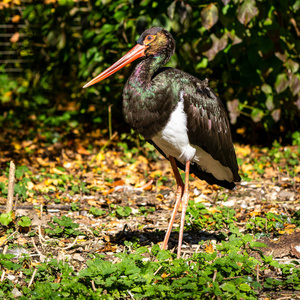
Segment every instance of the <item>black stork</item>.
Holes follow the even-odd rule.
[[[202,81],[178,69],[163,67],[173,54],[175,50],[175,42],[171,34],[163,28],[154,27],[145,31],[139,38],[136,45],[129,52],[110,67],[86,84],[84,88],[92,85],[108,77],[126,65],[139,58],[144,58],[136,67],[126,83],[123,93],[123,112],[125,120],[130,124],[135,131],[144,136],[147,141],[154,145],[157,150],[170,161],[177,184],[176,199],[175,204],[164,240],[161,249],[167,249],[170,234],[180,203],[182,203],[182,210],[178,246],[177,257],[180,257],[183,234],[185,215],[189,197],[188,189],[190,172],[194,174],[199,178],[206,181],[210,184],[215,184],[230,189],[234,189],[236,185],[241,179],[238,173],[238,168],[235,151],[233,146],[229,123],[226,111],[220,99],[208,85],[208,79]],[[185,185],[179,173],[178,168],[185,170]]]

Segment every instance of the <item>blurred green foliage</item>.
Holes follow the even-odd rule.
[[[106,80],[102,83],[87,89],[81,89],[86,82],[109,66],[129,50],[143,31],[152,26],[162,26],[172,33],[177,43],[176,53],[168,64],[192,74],[201,79],[210,78],[210,85],[227,105],[231,122],[247,142],[266,142],[266,132],[270,141],[281,136],[289,136],[300,127],[300,77],[299,73],[300,51],[300,0],[273,1],[257,0],[179,1],[167,0],[163,2],[154,1],[114,0],[76,1],[70,0],[50,1],[28,1],[20,19],[27,25],[18,29],[19,34],[24,36],[22,43],[12,42],[11,48],[18,51],[21,57],[28,58],[30,62],[22,76],[12,79],[6,74],[0,76],[0,124],[10,120],[22,120],[22,124],[38,122],[49,127],[61,126],[72,129],[83,123],[96,129],[100,122],[105,129],[108,104],[113,104],[113,122],[121,131],[123,124],[120,106],[123,86],[134,65],[125,68]],[[1,6],[0,15],[7,24],[13,20],[12,1],[6,1],[12,5]]]

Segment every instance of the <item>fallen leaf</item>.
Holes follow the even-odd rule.
[[[78,143],[77,148],[77,152],[82,155],[89,155],[91,154],[90,151],[86,150],[80,143]]]
[[[212,244],[210,242],[205,248],[205,252],[210,254],[214,253],[214,248]]]
[[[6,240],[7,239],[7,235],[3,235],[5,236],[0,237],[0,246],[2,246]]]
[[[73,259],[76,260],[81,261],[81,262],[85,261],[84,257],[82,257],[79,253],[75,253],[73,256]]]

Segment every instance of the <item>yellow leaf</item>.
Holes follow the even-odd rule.
[[[48,162],[47,162],[40,157],[36,157],[36,161],[40,164],[39,165],[43,166],[47,166],[48,164]]]
[[[200,196],[198,196],[194,198],[194,202],[197,203],[208,202],[208,200]]]
[[[3,176],[2,176],[0,176],[0,182],[5,182],[9,180],[5,177]]]
[[[6,240],[7,236],[8,235],[3,235],[5,236],[0,237],[0,246],[2,246]]]
[[[32,190],[34,186],[33,182],[29,181],[27,183],[27,188],[30,190]]]
[[[139,155],[141,156],[138,156],[138,160],[144,162],[142,163],[148,164],[148,159],[143,156]]]
[[[120,159],[118,158],[114,160],[114,165],[119,166],[117,167],[122,167],[126,165],[126,163]]]
[[[162,201],[164,198],[164,196],[162,194],[158,194],[157,196],[156,194],[156,198],[158,201]]]
[[[300,173],[300,165],[295,168],[295,173]]]
[[[212,244],[210,242],[205,248],[205,252],[210,254],[214,253],[214,248]]]
[[[251,217],[256,216],[262,214],[260,213],[262,212],[254,211],[249,213]]]
[[[16,150],[20,150],[21,149],[21,145],[16,143],[13,144],[13,145],[15,149]]]
[[[52,173],[63,175],[61,174],[66,174],[66,172],[64,172],[54,167],[51,171],[51,173],[54,172]]]
[[[253,170],[253,166],[249,164],[243,164],[241,167],[242,171],[245,173],[249,173]]]
[[[248,146],[236,146],[236,152],[237,156],[245,156],[243,157],[250,155],[251,151],[251,150],[250,146],[246,145]]]
[[[213,213],[222,212],[219,210],[215,207],[211,207],[207,209],[210,213]]]
[[[153,172],[150,174],[150,176],[151,178],[160,177],[162,176],[162,170],[157,170]]]

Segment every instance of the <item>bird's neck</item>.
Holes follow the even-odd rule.
[[[139,81],[140,82],[145,84],[150,83],[154,73],[168,61],[168,58],[164,55],[159,55],[155,56],[151,56],[145,59],[138,64],[132,74],[132,78]]]

